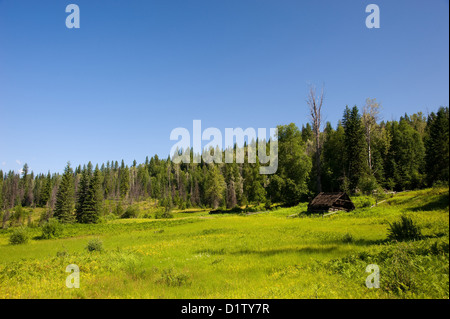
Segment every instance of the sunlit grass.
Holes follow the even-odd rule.
[[[61,238],[48,240],[39,240],[40,228],[29,229],[33,239],[27,244],[14,246],[7,243],[11,230],[0,230],[0,290],[3,298],[424,298],[448,298],[448,235],[449,231],[448,188],[400,193],[373,208],[360,206],[353,212],[341,213],[326,217],[305,215],[306,203],[290,208],[283,208],[252,215],[238,214],[208,215],[206,210],[191,209],[184,211],[175,211],[173,219],[156,219],[151,218],[117,219],[96,225],[66,225]],[[385,289],[368,289],[365,285],[365,267],[372,259],[383,264],[381,253],[402,245],[385,241],[389,224],[405,214],[413,218],[422,229],[425,239],[408,248],[425,251],[434,245],[439,248],[436,253],[410,257],[417,270],[423,266],[423,275],[414,277],[417,282],[415,290],[402,292]],[[65,288],[65,268],[70,262],[80,266],[80,289]],[[103,241],[105,251],[89,253],[85,248],[89,240],[98,237]],[[146,209],[147,201],[141,208]]]

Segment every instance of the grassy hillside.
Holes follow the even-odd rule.
[[[290,208],[281,208],[258,214],[226,214],[210,215],[204,210],[176,211],[173,219],[154,219],[150,213],[144,218],[112,220],[96,225],[66,225],[58,239],[40,239],[41,227],[29,228],[30,242],[20,245],[10,245],[9,238],[14,229],[0,230],[0,296],[4,298],[449,298],[449,188],[435,188],[418,191],[399,193],[374,207],[368,204],[369,198],[353,198],[358,209],[349,213],[341,213],[325,217],[304,214],[306,203]],[[399,220],[402,215],[410,216],[421,228],[423,238],[417,241],[395,242],[386,240],[389,223]],[[368,264],[377,264],[380,269],[380,289],[368,289],[364,284],[368,275],[365,271]],[[77,264],[80,268],[80,289],[68,289],[65,285],[68,264]],[[89,252],[84,247],[95,237],[103,242],[104,250],[100,252]],[[139,203],[141,209],[152,209],[146,203]]]

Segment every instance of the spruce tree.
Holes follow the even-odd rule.
[[[343,121],[343,125],[345,133],[345,140],[346,156],[345,160],[346,166],[346,176],[349,182],[349,191],[353,191],[357,188],[359,180],[363,175],[368,173],[368,165],[365,159],[365,138],[361,118],[357,106],[355,106],[350,110],[347,105],[344,114]]]
[[[82,168],[84,169],[80,172],[82,173],[80,181],[78,188],[77,198],[76,209],[76,218],[78,222],[83,223],[84,221],[84,205],[88,194],[89,188],[90,177],[86,168]]]
[[[120,196],[122,199],[126,197],[128,193],[130,186],[130,174],[128,166],[124,166],[124,162],[122,160],[122,164],[120,169],[119,178],[120,179],[119,184],[119,188]]]
[[[72,223],[75,219],[75,215],[73,214],[74,206],[74,190],[73,171],[70,165],[70,161],[65,168],[63,176],[57,192],[54,216],[56,218],[63,223]]]
[[[77,216],[77,220],[81,223],[98,223],[100,218],[102,197],[101,188],[100,171],[97,166],[92,178],[89,182],[86,194],[81,207],[80,212]]]
[[[446,181],[448,184],[449,178],[449,111],[448,107],[441,107],[436,114],[433,111],[428,118],[427,131],[428,133],[426,139],[426,159],[427,181],[430,186],[437,181]]]
[[[45,180],[41,193],[40,200],[40,206],[42,207],[46,206],[50,198],[52,189],[52,182],[50,173],[49,171]]]

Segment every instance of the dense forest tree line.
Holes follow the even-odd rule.
[[[63,174],[34,174],[25,163],[20,175],[12,170],[6,173],[0,170],[0,208],[4,220],[9,218],[11,210],[16,206],[37,207],[47,207],[48,217],[54,216],[63,222],[97,223],[102,212],[103,200],[112,200],[125,205],[148,198],[157,199],[158,205],[170,209],[176,207],[183,209],[191,207],[230,208],[252,204],[282,203],[292,205],[312,197],[320,190],[370,193],[384,189],[397,191],[431,186],[437,182],[449,183],[449,108],[443,107],[425,117],[422,113],[402,116],[398,121],[378,121],[378,105],[375,100],[368,100],[362,112],[356,107],[346,107],[342,118],[334,129],[328,121],[323,130],[319,131],[317,123],[308,123],[300,129],[294,124],[278,126],[278,171],[272,175],[260,175],[259,170],[259,161],[227,164],[200,163],[176,164],[169,158],[161,159],[156,155],[140,164],[135,161],[129,166],[122,162],[110,161],[94,168],[92,163],[72,168],[68,162]],[[246,156],[250,147],[255,147],[259,141],[244,145]]]

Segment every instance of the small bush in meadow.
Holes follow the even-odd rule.
[[[124,210],[122,205],[119,201],[116,206],[114,210],[113,211],[114,214],[118,216],[122,216],[124,214]]]
[[[98,251],[103,251],[103,243],[99,238],[95,238],[95,239],[90,240],[87,245],[86,248],[89,252]]]
[[[62,227],[61,223],[60,223],[55,219],[50,219],[49,221],[45,223],[42,227],[42,233],[41,238],[46,239],[56,238],[60,236],[62,233],[63,228]]]
[[[11,235],[9,240],[10,244],[14,245],[23,244],[27,243],[29,239],[29,235],[27,230],[23,227],[19,227],[15,229]]]
[[[59,257],[65,257],[69,255],[67,251],[68,250],[60,250],[62,251],[57,251],[56,256]]]
[[[138,209],[132,206],[129,206],[121,216],[121,218],[135,218],[137,217],[139,213]]]
[[[420,227],[416,225],[412,219],[406,216],[401,216],[400,221],[390,224],[390,228],[388,230],[388,239],[391,240],[402,241],[413,240],[417,240],[422,238]]]
[[[343,236],[342,241],[345,243],[350,243],[354,241],[352,240],[354,240],[352,235],[349,233],[347,233]]]
[[[161,219],[172,218],[174,217],[172,212],[168,211],[166,211],[158,210],[155,214],[155,219]]]
[[[157,281],[157,283],[162,283],[172,287],[179,287],[181,286],[190,284],[189,276],[185,274],[176,272],[172,269],[164,269],[161,274],[161,276]]]

